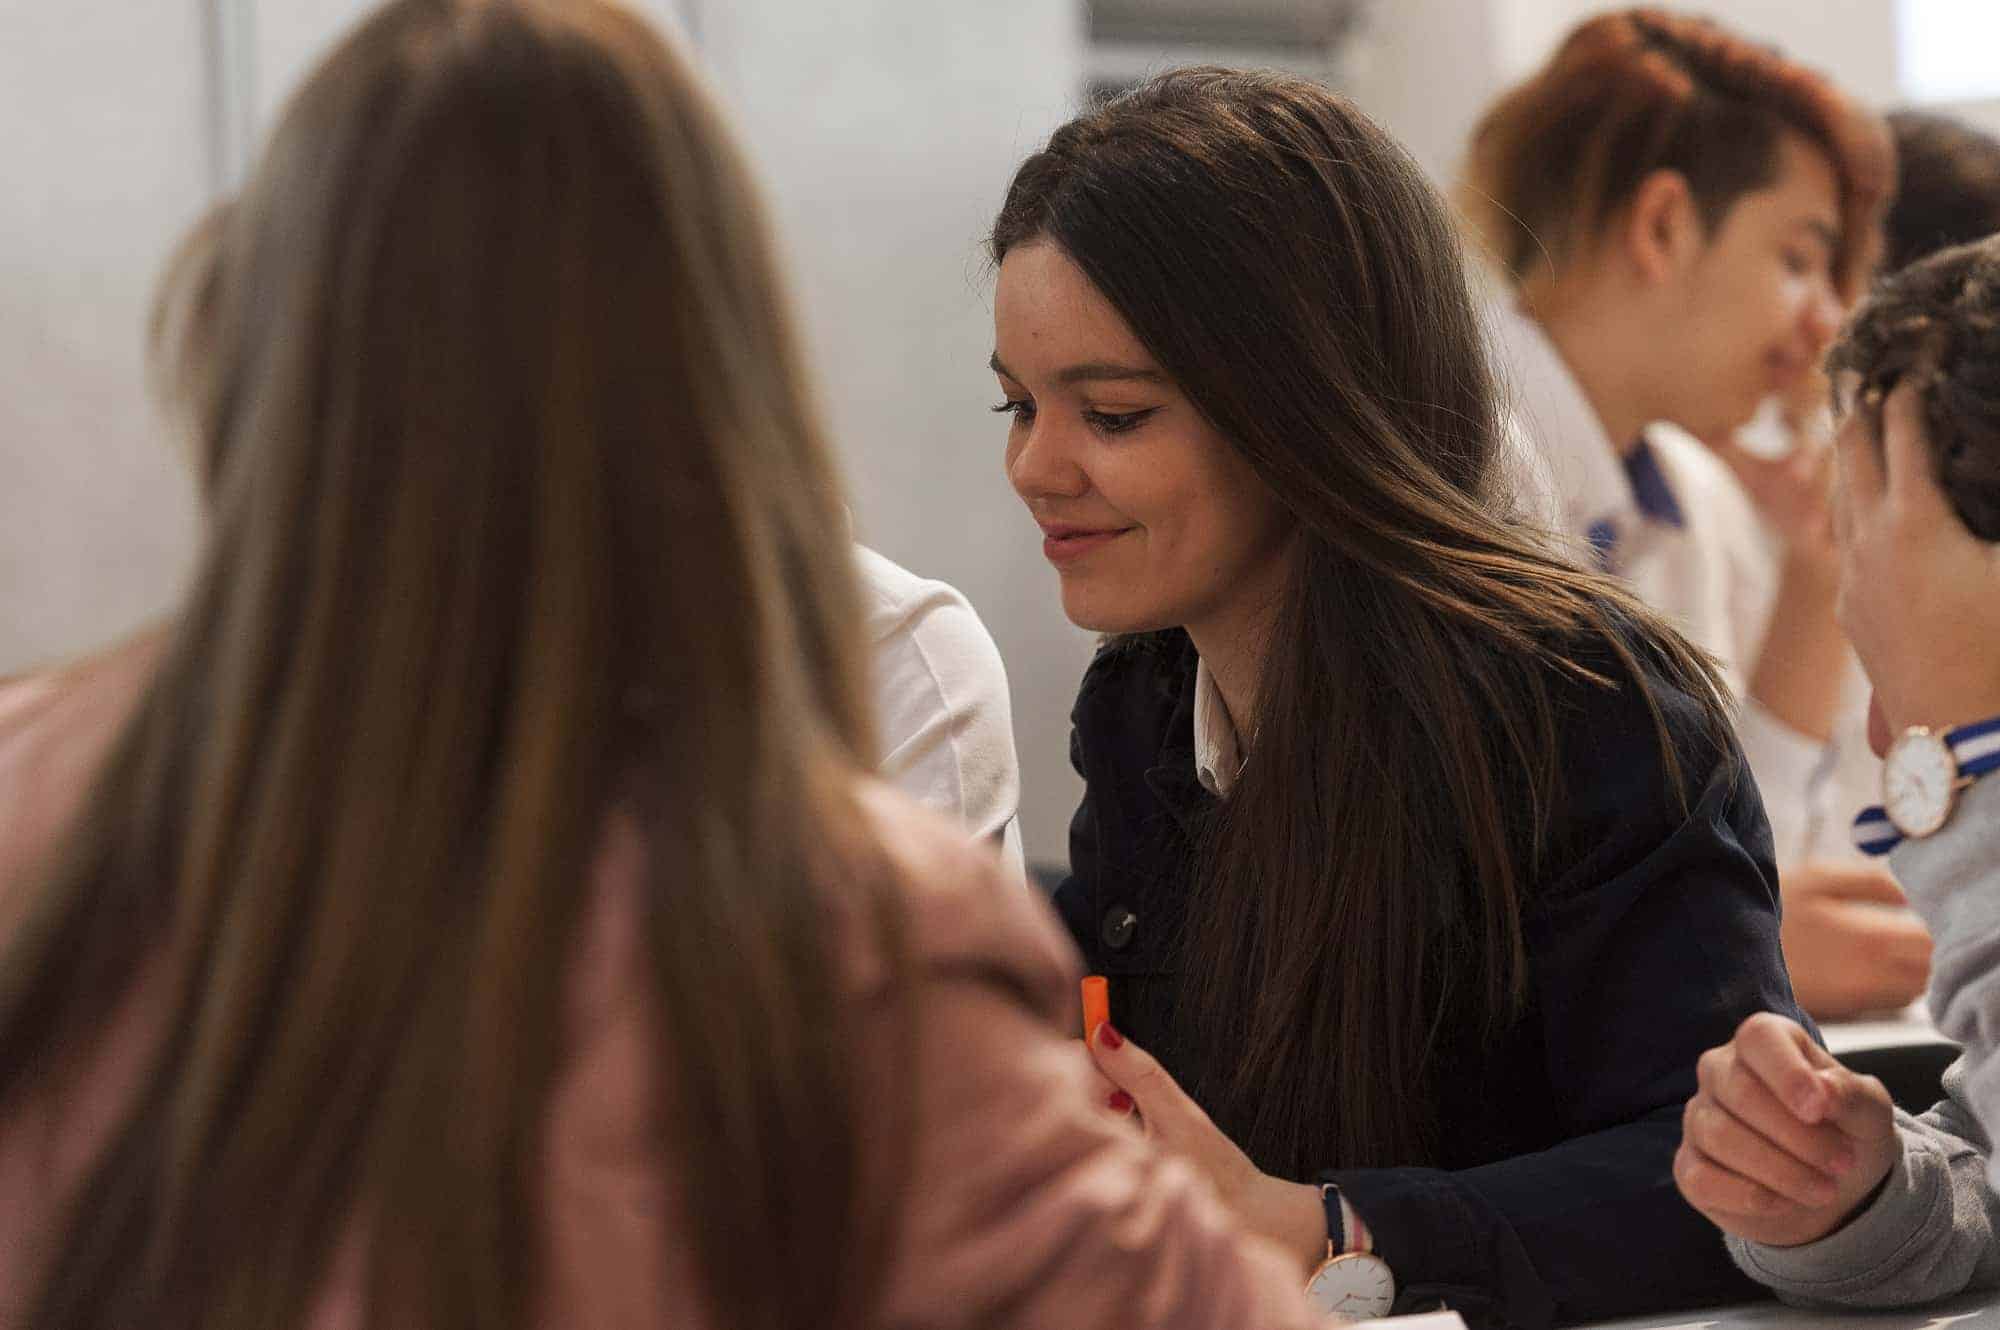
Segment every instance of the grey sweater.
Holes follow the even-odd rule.
[[[1930,1005],[1942,1031],[1965,1046],[1965,1053],[1944,1075],[1945,1099],[1920,1117],[1897,1114],[1903,1150],[1877,1199],[1847,1225],[1815,1243],[1780,1249],[1729,1238],[1730,1255],[1748,1274],[1797,1304],[1884,1307],[1913,1305],[2000,1284],[2000,1203],[1988,1179],[1991,1131],[2000,1118],[2000,774],[1971,786],[1947,827],[1929,839],[1905,842],[1891,854],[1896,875],[1933,934],[1935,944]]]

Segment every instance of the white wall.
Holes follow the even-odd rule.
[[[848,466],[859,537],[893,559],[963,590],[990,627],[1008,664],[1023,771],[1023,827],[1029,858],[1065,858],[1067,822],[1081,788],[1068,765],[1068,713],[1091,643],[1061,616],[1054,575],[1040,555],[1040,536],[1008,488],[1002,471],[1003,425],[986,408],[992,404],[990,276],[980,247],[1014,167],[1066,115],[1083,66],[1081,12],[1073,0],[859,0],[823,5],[784,0],[681,0],[773,196],[831,426]]]
[[[156,428],[143,389],[142,326],[155,272],[177,233],[202,208],[210,176],[203,75],[204,30],[198,0],[68,0],[62,5],[0,0],[0,254],[0,674],[77,650],[121,633],[169,601],[186,570],[194,507],[181,465]]]
[[[1349,63],[1347,92],[1372,116],[1400,139],[1435,180],[1446,181],[1454,174],[1466,139],[1479,112],[1502,87],[1501,49],[1507,38],[1499,0],[1380,0]]]

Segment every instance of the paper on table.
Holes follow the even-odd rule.
[[[1350,1330],[1467,1330],[1465,1323],[1457,1312],[1448,1310],[1436,1312],[1348,1323]]]

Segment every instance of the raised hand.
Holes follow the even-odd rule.
[[[1834,469],[1832,450],[1824,434],[1810,427],[1795,431],[1796,445],[1788,452],[1772,459],[1755,455],[1730,440],[1713,441],[1710,448],[1731,468],[1760,515],[1778,538],[1788,559],[1821,570],[1830,581],[1838,564],[1832,515]]]

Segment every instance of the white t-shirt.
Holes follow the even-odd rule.
[[[972,836],[992,842],[1011,874],[1023,877],[1023,853],[1018,823],[1019,771],[1004,664],[992,638],[965,598],[946,583],[921,578],[859,543],[854,547],[866,606],[882,776],[920,802],[960,818]]]

